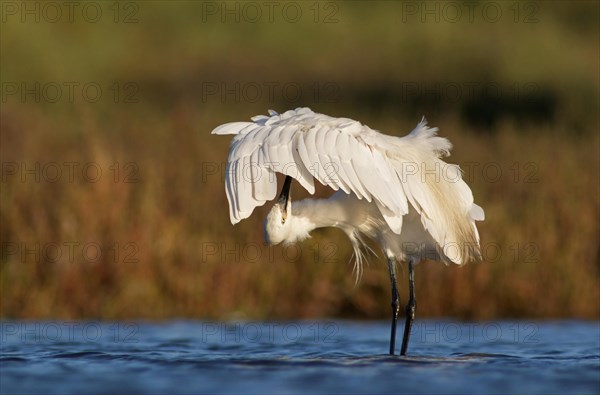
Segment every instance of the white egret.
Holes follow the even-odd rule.
[[[213,130],[212,134],[234,136],[229,153],[226,174],[226,189],[232,225],[250,216],[255,208],[276,197],[277,189],[275,173],[283,173],[286,178],[279,198],[270,211],[265,221],[265,240],[270,244],[299,242],[307,238],[312,230],[323,227],[336,227],[347,233],[354,250],[357,276],[361,271],[366,249],[365,238],[369,238],[379,243],[387,258],[392,293],[392,324],[389,353],[393,355],[395,350],[396,326],[399,310],[399,297],[396,284],[396,261],[408,262],[409,292],[401,354],[406,355],[412,323],[415,315],[414,266],[424,258],[460,265],[480,257],[479,235],[475,223],[484,219],[483,209],[474,203],[472,192],[463,180],[458,166],[444,162],[440,158],[448,155],[452,145],[447,139],[436,136],[437,128],[429,128],[424,118],[408,135],[401,137],[385,135],[351,119],[332,117],[314,112],[305,107],[279,114],[270,110],[268,115],[253,116],[252,122],[235,122],[222,125]],[[289,191],[293,177],[311,194],[315,193],[314,178],[338,192],[326,199],[308,199],[292,202]]]

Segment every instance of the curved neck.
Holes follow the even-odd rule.
[[[291,209],[292,218],[293,216],[299,225],[303,224],[307,227],[311,227],[310,231],[317,228],[328,227],[337,227],[343,219],[342,207],[330,198],[328,199],[310,199],[292,202]]]

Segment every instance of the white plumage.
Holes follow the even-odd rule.
[[[474,203],[471,191],[462,178],[458,166],[443,162],[440,157],[450,154],[451,144],[447,139],[436,136],[437,128],[429,128],[423,119],[409,135],[400,138],[382,134],[356,121],[346,118],[335,118],[314,112],[307,108],[298,108],[279,115],[271,110],[269,116],[260,115],[252,118],[253,122],[236,122],[224,124],[214,129],[213,134],[233,134],[226,172],[226,190],[230,208],[230,217],[233,224],[250,216],[254,208],[274,199],[277,193],[275,172],[293,177],[312,195],[315,191],[313,178],[337,191],[342,190],[343,194],[336,194],[330,198],[329,204],[320,211],[315,207],[310,210],[310,216],[327,216],[333,205],[346,205],[336,211],[340,217],[328,223],[321,218],[308,218],[316,225],[341,227],[357,247],[357,231],[377,239],[399,259],[405,260],[407,255],[416,254],[461,264],[479,256],[479,237],[474,220],[484,220],[483,210]],[[292,205],[292,218],[304,214],[315,201],[311,199],[303,204],[296,202]],[[293,236],[294,225],[287,223],[293,234],[280,241],[297,241],[303,238]],[[368,215],[356,216],[356,210]],[[305,232],[298,229],[299,235],[306,236]],[[386,227],[379,223],[381,219],[385,220]],[[401,236],[396,238],[390,233]]]
[[[414,264],[425,258],[461,264],[480,257],[479,236],[475,223],[484,219],[483,209],[475,204],[471,190],[462,179],[459,167],[442,161],[441,157],[449,155],[451,145],[448,139],[436,136],[437,128],[429,128],[424,118],[408,135],[401,137],[385,135],[352,119],[332,117],[314,112],[305,107],[279,114],[270,110],[268,115],[253,116],[252,122],[235,122],[222,125],[213,130],[212,134],[233,134],[226,171],[226,189],[232,225],[250,216],[255,208],[275,198],[277,193],[275,173],[281,173],[296,180],[311,194],[315,193],[314,179],[338,192],[327,199],[307,199],[292,203],[289,197],[289,181],[284,187],[280,200],[274,205],[265,222],[265,239],[272,244],[302,241],[315,228],[333,226],[342,229],[349,237],[355,252],[358,274],[361,270],[365,236],[378,241],[388,259],[394,292],[395,288],[394,261],[399,260]]]

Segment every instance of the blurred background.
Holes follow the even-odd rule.
[[[230,137],[209,135],[213,128],[225,122],[247,120],[253,115],[307,106],[318,112],[352,118],[391,135],[403,136],[424,117],[455,145],[449,161],[460,165],[477,201],[486,211],[486,221],[479,224],[484,260],[461,268],[426,261],[415,269],[419,316],[482,320],[512,317],[600,319],[600,269],[599,6],[597,2],[342,2],[1,2],[1,65],[0,317],[28,319],[152,319],[189,318],[231,319],[342,318],[387,319],[389,312],[389,281],[384,258],[378,250],[357,285],[352,269],[350,244],[339,230],[320,230],[300,246],[264,247],[262,222],[271,205],[257,209],[252,217],[232,227],[223,184]],[[406,274],[400,276],[402,295],[406,301]],[[295,198],[306,196],[306,191],[293,190]],[[319,197],[330,193],[321,187]]]

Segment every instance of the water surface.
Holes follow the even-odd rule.
[[[24,393],[66,394],[141,393],[155,394],[172,393],[385,393],[467,394],[485,393],[552,394],[600,394],[600,323],[575,321],[458,323],[449,321],[417,320],[413,331],[408,357],[388,356],[389,322],[324,321],[294,322],[239,322],[231,323],[184,321],[172,321],[164,323],[128,322],[107,323],[64,321],[42,322],[7,321],[0,323],[0,390],[1,394]]]

